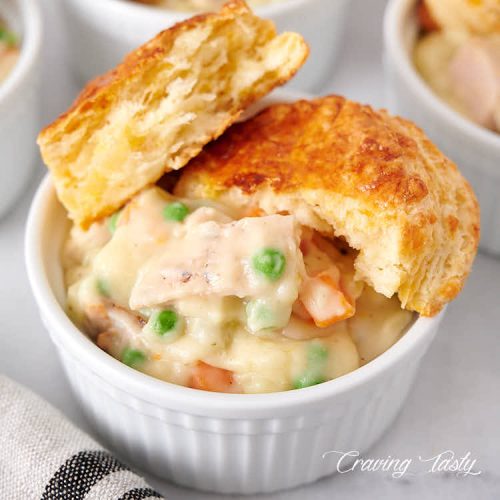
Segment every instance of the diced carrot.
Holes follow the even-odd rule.
[[[300,300],[316,325],[323,328],[339,321],[344,320],[354,315],[355,309],[353,305],[349,301],[341,289],[335,276],[327,271],[324,271],[313,277],[309,277],[304,280],[299,295]]]
[[[315,231],[305,229],[302,234],[300,247],[303,254],[306,273],[299,292],[299,298],[293,306],[293,311],[296,317],[306,321],[313,321],[316,326],[324,328],[354,315],[355,311],[354,301],[350,295],[351,288],[350,283],[340,270],[345,259],[337,248],[328,240]],[[343,287],[343,281],[347,281],[347,286]]]
[[[192,373],[189,385],[192,388],[215,392],[235,392],[235,384],[232,371],[227,370],[213,366],[202,361],[198,361]]]

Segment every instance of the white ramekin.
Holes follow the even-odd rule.
[[[412,62],[411,53],[415,43],[417,34],[417,22],[415,14],[416,0],[391,0],[387,7],[384,23],[385,51],[384,56],[388,97],[391,109],[416,122],[448,157],[456,162],[462,172],[472,185],[481,205],[481,237],[480,248],[492,254],[500,255],[500,135],[479,126],[463,117],[444,102],[430,89],[417,72]]]
[[[41,36],[41,18],[37,0],[0,0],[0,14],[22,39],[21,52],[18,62],[4,81],[0,83],[0,173],[2,181],[0,185],[0,216],[6,212],[22,192],[34,168],[36,151],[35,140],[39,126],[39,101],[38,97],[40,64]]]
[[[106,71],[118,63],[125,54],[152,37],[162,30],[188,17],[193,14],[170,11],[140,4],[127,0],[65,0],[68,40],[70,51],[70,61],[77,75],[82,82]],[[297,31],[305,37],[311,49],[309,59],[293,81],[292,87],[308,90],[314,90],[321,87],[332,76],[334,60],[340,47],[343,28],[348,4],[348,0],[285,0],[277,3],[255,8],[257,15],[274,20],[280,31]]]
[[[140,469],[185,486],[222,493],[260,493],[295,487],[333,473],[336,468],[335,454],[322,455],[329,450],[365,452],[390,425],[403,404],[420,365],[422,357],[433,340],[443,313],[434,318],[419,318],[395,345],[369,364],[338,379],[305,389],[271,394],[247,395],[211,393],[174,385],[150,377],[128,367],[105,353],[75,327],[64,312],[65,295],[60,258],[62,243],[67,234],[69,224],[64,210],[56,198],[51,179],[48,175],[35,196],[27,222],[25,247],[28,276],[44,324],[56,346],[71,385],[85,413],[105,443]],[[291,100],[301,95],[277,92],[264,102]]]

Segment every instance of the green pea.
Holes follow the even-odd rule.
[[[327,361],[328,355],[328,351],[323,345],[314,343],[310,345],[308,351],[307,355],[308,363],[311,365],[316,363],[323,363]]]
[[[171,221],[182,222],[189,213],[189,209],[184,203],[180,202],[175,202],[168,204],[164,207],[163,211],[163,215],[165,219]]]
[[[154,332],[161,336],[174,330],[178,322],[178,317],[175,311],[166,309],[167,310],[163,310],[156,315],[155,315],[151,326]]]
[[[260,274],[261,274],[271,281],[275,281],[281,277],[285,269],[286,263],[286,258],[282,252],[273,248],[264,248],[255,254],[252,259],[253,268]]]
[[[328,356],[329,354],[327,348],[316,342],[309,345],[307,353],[307,368],[303,374],[293,382],[293,388],[298,389],[322,383],[326,381],[324,374],[326,367]]]
[[[110,297],[110,294],[109,285],[105,280],[101,279],[97,279],[96,286],[97,290],[99,294],[105,297]]]
[[[9,46],[16,46],[18,42],[17,37],[13,32],[4,28],[0,27],[0,42],[3,42]]]
[[[121,210],[119,210],[109,217],[108,222],[108,228],[111,234],[113,234],[116,230],[118,221],[121,214]]]
[[[293,389],[299,389],[319,384],[325,382],[325,379],[322,377],[313,375],[313,374],[306,373],[297,379],[293,382]]]
[[[246,306],[247,322],[248,327],[253,333],[267,328],[271,328],[276,326],[276,318],[273,310],[269,308],[265,300],[257,299],[248,302]]]
[[[130,348],[126,348],[122,354],[122,362],[127,365],[131,367],[135,367],[145,362],[147,358],[144,352],[139,350]]]

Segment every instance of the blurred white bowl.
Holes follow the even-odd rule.
[[[139,468],[185,486],[222,493],[264,493],[308,483],[335,472],[338,455],[326,452],[358,450],[362,454],[388,429],[402,406],[417,374],[423,356],[434,338],[443,313],[434,318],[418,318],[397,343],[370,363],[340,378],[301,390],[267,394],[229,394],[205,392],[164,382],[132,369],[102,351],[70,321],[65,312],[65,293],[60,255],[69,224],[66,213],[56,197],[51,179],[48,175],[36,194],[27,223],[25,249],[29,279],[43,322],[55,345],[73,390],[89,420],[106,443]],[[297,95],[280,91],[265,102],[295,100]]]
[[[463,117],[444,102],[427,86],[414,67],[411,56],[418,32],[418,26],[415,12],[416,0],[390,0],[386,12],[384,23],[385,49],[384,58],[388,96],[391,109],[404,116],[411,119],[424,129],[428,135],[446,155],[456,162],[462,172],[472,185],[481,204],[481,237],[480,248],[494,255],[500,255],[500,135],[477,125]]]
[[[0,17],[4,18],[8,25],[21,39],[21,53],[17,63],[6,79],[0,82],[0,170],[1,174],[0,193],[0,216],[4,214],[19,196],[30,177],[35,165],[36,146],[35,140],[39,126],[39,102],[38,95],[40,64],[41,36],[41,19],[38,4],[35,0],[0,0]]]
[[[76,73],[81,82],[86,81],[116,65],[124,55],[168,27],[192,15],[192,13],[177,12],[144,5],[128,0],[65,0],[68,36],[71,62]],[[275,22],[279,31],[295,31],[301,33],[309,44],[311,51],[308,61],[293,80],[292,87],[305,90],[315,90],[325,84],[332,76],[334,60],[340,47],[348,0],[284,0],[280,2],[255,8],[256,13]]]

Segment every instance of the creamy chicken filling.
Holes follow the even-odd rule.
[[[241,213],[210,201],[178,199],[156,186],[137,195],[125,208],[106,220],[95,223],[86,232],[73,226],[64,250],[69,314],[105,351],[130,366],[160,379],[182,385],[211,391],[253,393],[279,391],[310,386],[338,377],[355,369],[382,353],[398,339],[412,319],[412,314],[401,309],[398,299],[386,299],[355,279],[353,250],[298,224],[294,216],[286,214],[267,215],[252,211]]]
[[[435,93],[460,113],[481,126],[500,132],[500,33],[482,36],[472,36],[459,32],[435,31],[423,36],[417,43],[415,49],[415,63],[419,72]]]

